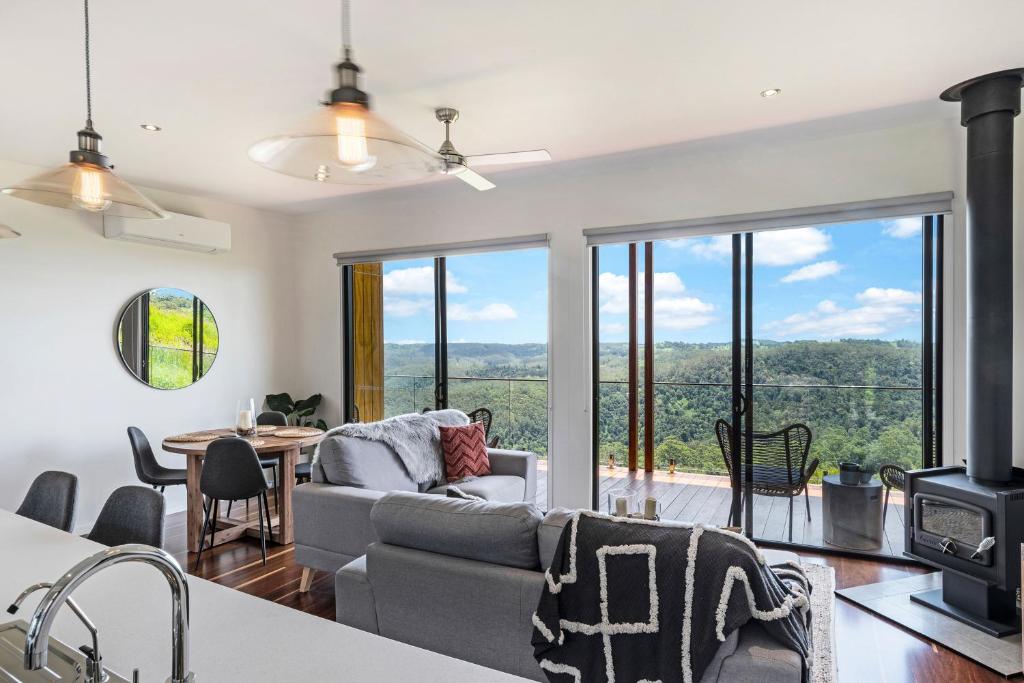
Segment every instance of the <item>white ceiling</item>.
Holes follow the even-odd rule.
[[[736,0],[712,2],[705,0],[477,0],[352,0],[355,54],[376,107],[393,124],[435,148],[444,134],[431,111],[439,105],[455,106],[463,112],[452,133],[459,150],[467,154],[546,147],[561,161],[935,99],[948,84],[993,70],[1024,65],[1024,3],[1019,0]],[[120,173],[134,182],[228,199],[260,207],[295,210],[301,203],[352,191],[268,172],[246,157],[247,146],[265,136],[285,132],[307,116],[334,81],[332,65],[340,52],[337,0],[179,0],[159,3],[124,0],[92,0],[95,123]],[[4,65],[0,106],[0,158],[48,166],[63,163],[85,116],[80,1],[3,0],[0,4],[0,64]],[[762,99],[757,93],[772,86],[784,89],[781,97]],[[144,133],[141,122],[163,125],[161,134]]]

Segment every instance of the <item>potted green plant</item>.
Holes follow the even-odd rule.
[[[325,431],[329,428],[323,419],[312,419],[322,401],[322,394],[315,394],[307,398],[296,401],[287,393],[279,394],[271,394],[266,396],[266,404],[270,410],[282,412],[287,416],[289,423],[295,426],[314,427]]]

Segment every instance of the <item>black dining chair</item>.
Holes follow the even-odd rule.
[[[260,413],[257,417],[257,425],[276,426],[283,427],[288,425],[287,416],[282,411],[267,411]],[[260,458],[261,467],[272,470],[272,476],[275,501],[275,509],[279,506],[278,491],[278,466],[280,462],[277,457],[268,457],[266,458]]]
[[[212,548],[219,511],[219,501],[224,500],[229,502],[258,498],[260,544],[262,561],[266,565],[266,534],[264,530],[264,513],[268,532],[270,527],[269,505],[266,493],[267,485],[259,459],[251,443],[237,436],[215,440],[207,448],[200,480],[200,491],[212,501],[206,512],[198,547],[195,567],[197,571],[206,541],[206,532],[210,530],[210,544]]]
[[[257,418],[257,425],[264,425],[287,426],[288,422],[285,413],[278,411],[267,411],[260,414]],[[311,480],[311,463],[307,462],[296,463],[294,474],[297,483]],[[277,504],[277,492],[276,465],[280,462],[275,458],[270,458],[266,459],[261,459],[261,463],[264,467],[275,466],[275,477],[274,481],[275,497],[275,507]]]
[[[165,467],[158,462],[147,438],[140,428],[132,426],[127,429],[129,440],[132,448],[136,473],[139,480],[143,483],[149,485],[163,493],[167,486],[186,485],[187,478],[185,469],[173,469]]]
[[[29,490],[15,514],[70,533],[74,526],[78,486],[77,476],[69,473],[58,471],[46,471],[37,476],[30,486]]]
[[[151,488],[131,485],[118,488],[107,499],[92,529],[85,538],[109,546],[128,544],[143,544],[159,548],[163,547],[165,501],[164,496],[159,492]]]

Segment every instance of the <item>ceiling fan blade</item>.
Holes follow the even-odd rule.
[[[475,155],[466,156],[467,161],[474,166],[527,163],[534,162],[551,161],[551,154],[545,149],[534,150],[502,153]]]
[[[462,180],[476,189],[484,192],[497,186],[493,183],[469,168],[468,167],[456,174],[456,177]]]

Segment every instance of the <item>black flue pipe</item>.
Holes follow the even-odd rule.
[[[1020,112],[1023,68],[984,75],[956,85],[941,93],[942,100],[961,102],[961,124],[967,128],[966,223],[967,261],[967,474],[972,480],[993,484],[1009,483],[1013,478],[1012,449],[1013,287],[1013,153],[1014,119]]]

